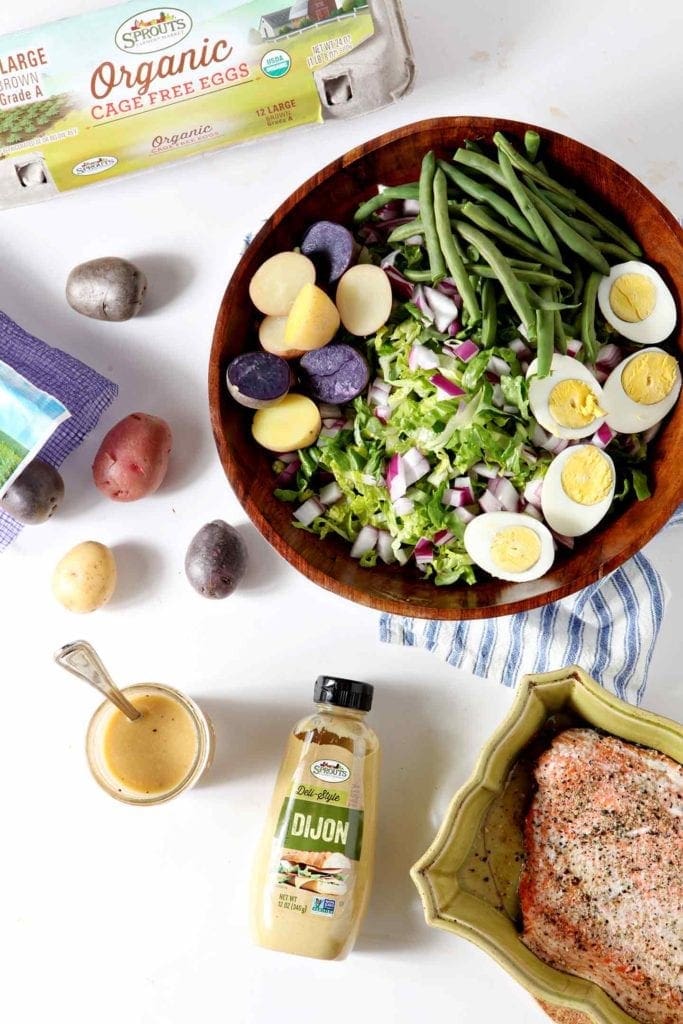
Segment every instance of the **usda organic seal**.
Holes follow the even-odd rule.
[[[291,59],[288,53],[281,49],[273,49],[264,54],[261,60],[261,69],[265,75],[271,78],[280,78],[287,74],[291,67]]]

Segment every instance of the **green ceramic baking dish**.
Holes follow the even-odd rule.
[[[577,724],[591,725],[615,736],[652,748],[683,762],[683,728],[669,720],[630,705],[609,694],[577,666],[550,673],[522,677],[510,713],[483,748],[469,781],[456,793],[434,842],[410,872],[421,896],[428,923],[467,938],[485,950],[534,995],[555,1020],[591,1024],[639,1024],[595,984],[550,967],[533,954],[520,940],[517,889],[523,862],[522,825],[532,787],[532,762],[554,731]]]

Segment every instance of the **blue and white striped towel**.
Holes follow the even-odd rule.
[[[668,591],[659,574],[641,551],[608,576],[574,595],[536,610],[487,620],[452,622],[424,620],[383,614],[380,621],[380,639],[385,642],[426,648],[454,666],[512,687],[523,674],[541,672],[577,663],[595,679],[622,699],[638,705],[643,698],[651,659],[662,622]],[[683,504],[666,526],[683,525]]]

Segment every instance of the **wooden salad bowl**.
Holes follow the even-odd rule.
[[[577,542],[574,551],[559,550],[553,568],[541,579],[521,584],[492,580],[471,586],[461,584],[439,587],[423,579],[415,566],[380,566],[366,570],[350,557],[350,547],[339,538],[321,539],[292,525],[293,507],[274,498],[273,456],[259,447],[250,436],[251,413],[231,400],[224,383],[227,364],[237,354],[257,347],[257,314],[248,297],[249,280],[267,257],[298,245],[307,226],[325,217],[350,225],[357,205],[376,192],[377,183],[390,185],[417,180],[423,154],[433,148],[438,156],[449,157],[467,138],[489,140],[499,128],[521,147],[524,132],[535,125],[493,118],[457,117],[424,120],[386,133],[336,159],[303,184],[273,213],[243,255],[226,289],[216,323],[209,366],[209,396],[212,427],[221,463],[237,496],[256,527],[282,556],[312,581],[341,596],[382,611],[430,619],[476,619],[525,611],[564,597],[600,579],[642,548],[663,526],[683,499],[683,473],[679,470],[678,455],[683,449],[683,400],[679,402],[653,442],[648,468],[653,496],[647,500],[630,502]],[[683,352],[680,299],[683,294],[683,231],[661,202],[626,170],[598,152],[561,134],[537,127],[551,172],[570,184],[631,232],[643,249],[645,261],[657,267],[677,299],[678,319],[672,345]]]

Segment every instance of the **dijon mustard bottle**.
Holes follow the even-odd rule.
[[[379,753],[379,740],[363,719],[372,706],[373,686],[364,682],[320,675],[314,687],[315,712],[298,723],[291,732],[276,783],[265,828],[255,862],[252,883],[252,927],[256,941],[268,949],[322,959],[342,959],[351,951],[367,906],[374,862]]]

